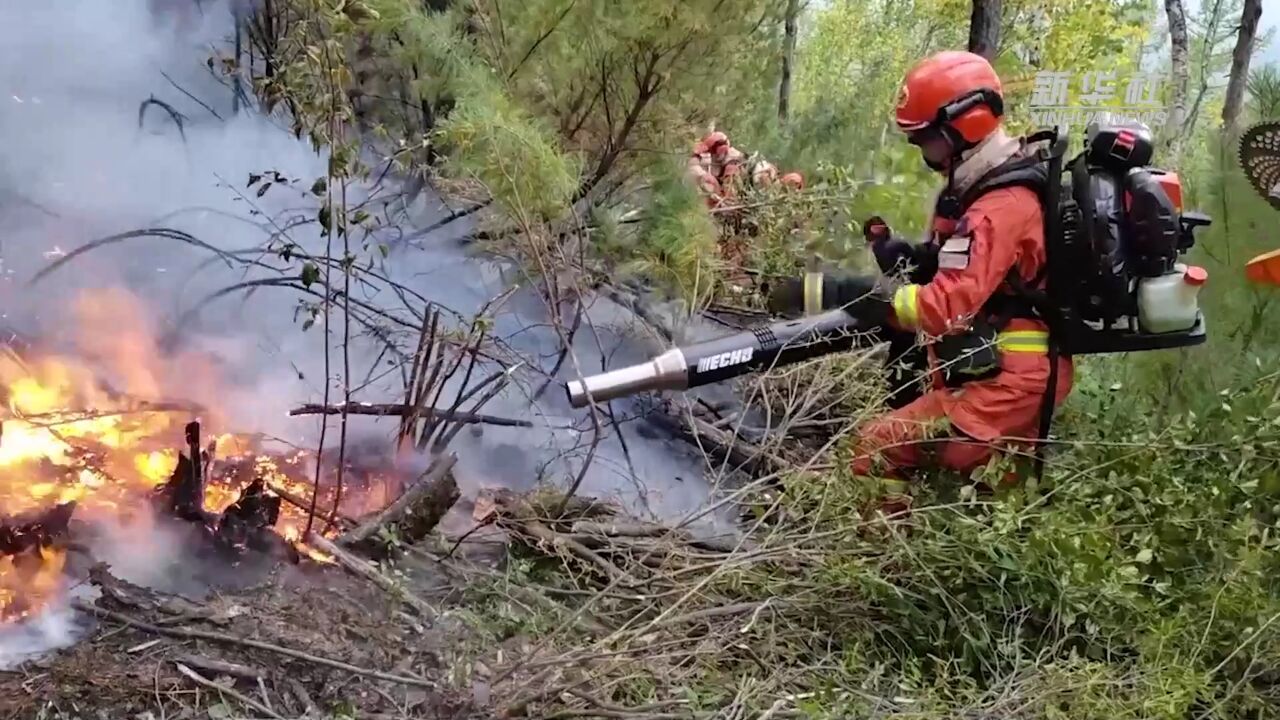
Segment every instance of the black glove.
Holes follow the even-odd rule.
[[[783,316],[841,308],[852,316],[867,323],[869,329],[886,325],[891,308],[892,290],[890,286],[874,277],[854,275],[844,276],[825,276],[819,273],[810,273],[801,278],[788,278],[774,284],[766,290],[769,310]],[[818,303],[819,307],[805,308],[806,295]]]
[[[823,285],[823,308],[840,307],[852,316],[866,324],[868,330],[887,326],[891,311],[893,292],[893,284],[872,276],[851,275],[825,278]]]
[[[788,316],[795,316],[803,313],[804,307],[804,282],[802,278],[786,278],[779,281],[770,282],[762,286],[761,290],[767,297],[767,308],[773,315]]]
[[[864,237],[870,246],[881,272],[890,277],[906,276],[907,270],[912,269],[907,279],[916,284],[925,284],[930,281],[936,270],[936,248],[930,244],[914,245],[893,234],[888,225],[879,216],[873,216],[863,223]]]

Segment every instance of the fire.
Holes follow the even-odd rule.
[[[52,599],[60,588],[62,571],[65,561],[65,551],[51,548],[37,547],[34,552],[19,554],[15,556],[0,556],[0,621],[9,622],[24,618]]]
[[[139,411],[139,401],[105,389],[89,368],[66,358],[48,357],[30,360],[0,351],[0,419],[0,523],[19,514],[36,513],[68,501],[76,501],[75,517],[86,521],[98,517],[131,517],[146,506],[148,497],[174,473],[179,448],[187,449],[182,429],[193,413]],[[310,498],[312,457],[301,451],[286,455],[265,454],[252,438],[224,435],[203,441],[210,455],[205,465],[204,511],[220,513],[237,500],[241,490],[256,476],[264,479],[268,489],[284,490],[295,497]],[[0,554],[0,622],[9,622],[34,613],[59,592],[66,552],[55,547],[39,546],[11,555]],[[286,503],[274,529],[288,540],[298,541],[306,524],[306,513]],[[299,544],[299,550],[324,561],[326,557]],[[322,495],[320,510],[329,509]]]

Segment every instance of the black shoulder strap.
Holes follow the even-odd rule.
[[[998,189],[1021,186],[1030,188],[1039,195],[1043,194],[1048,174],[1044,165],[1044,160],[1036,153],[1021,156],[994,168],[975,183],[962,195],[962,205],[967,208],[984,194]]]

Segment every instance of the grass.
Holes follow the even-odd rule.
[[[879,408],[876,370],[860,356],[833,358],[777,372],[745,386],[793,428],[820,424],[825,442],[810,445],[812,460],[779,478],[781,493],[766,478],[738,492],[737,499],[755,507],[745,545],[731,553],[708,554],[670,536],[590,539],[592,552],[614,569],[534,543],[520,552],[537,556],[537,587],[561,604],[518,610],[493,586],[478,606],[537,647],[536,653],[504,657],[502,665],[521,687],[513,695],[551,688],[525,709],[558,717],[607,713],[609,717],[1182,718],[1254,718],[1280,715],[1274,668],[1280,664],[1280,527],[1280,375],[1267,360],[1280,343],[1279,328],[1258,318],[1272,297],[1242,283],[1243,259],[1266,248],[1262,232],[1275,212],[1240,188],[1243,179],[1226,173],[1220,190],[1200,197],[1221,209],[1190,261],[1208,266],[1213,281],[1203,294],[1213,336],[1205,347],[1169,353],[1083,359],[1044,478],[990,493],[980,481],[997,477],[1014,458],[1002,458],[968,478],[939,472],[915,484],[916,505],[908,519],[875,516],[875,489],[846,473],[849,436]],[[786,252],[785,209],[763,222],[754,257],[779,269],[804,260]],[[774,437],[771,451],[795,451],[795,440]],[[556,530],[578,538],[570,524]]]

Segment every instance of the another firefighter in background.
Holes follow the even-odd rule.
[[[788,190],[803,190],[803,178],[798,172],[789,172],[779,178],[777,168],[757,154],[749,156],[731,145],[726,134],[718,131],[709,134],[696,144],[688,162],[689,176],[702,193],[721,231],[718,244],[721,258],[728,268],[727,283],[729,291],[739,294],[746,293],[755,284],[754,275],[745,269],[752,248],[751,238],[759,233],[759,227],[751,209],[742,205],[743,190],[762,190],[779,185]]]
[[[1002,129],[1002,84],[989,62],[974,53],[946,51],[921,61],[907,73],[896,110],[897,125],[921,151],[925,164],[948,178],[934,209],[929,240],[917,246],[898,246],[921,273],[908,282],[862,276],[826,277],[813,272],[801,280],[788,280],[771,293],[771,307],[784,313],[840,307],[887,330],[920,333],[926,341],[932,389],[862,428],[852,470],[859,475],[880,477],[900,491],[903,469],[932,465],[968,472],[985,463],[997,447],[1037,436],[1050,375],[1047,328],[1029,305],[1028,290],[1042,286],[1046,257],[1041,201],[1037,192],[1048,174],[1023,143]],[[1059,358],[1058,379],[1049,412],[1068,395],[1072,382],[1072,360]]]
[[[749,157],[740,150],[732,146],[726,134],[717,130],[709,134],[696,144],[688,162],[689,174],[704,195],[709,208],[722,210],[725,215],[732,214],[729,203],[738,197],[740,189],[744,186],[760,189],[774,185],[779,180],[776,166],[754,154]],[[803,178],[798,172],[782,174],[781,181],[785,187],[803,189]]]

